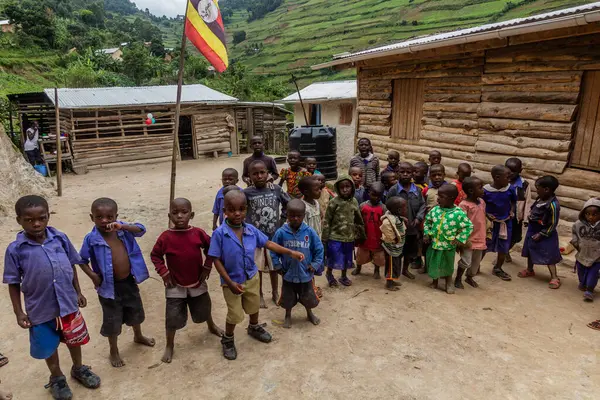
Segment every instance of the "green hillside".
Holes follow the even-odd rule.
[[[593,2],[593,0],[354,0],[284,0],[282,5],[262,18],[248,22],[249,12],[245,7],[250,3],[270,3],[276,0],[222,0],[221,4],[228,4],[234,11],[225,19],[230,39],[229,49],[233,57],[247,65],[253,73],[286,77],[293,71],[305,81],[329,79],[351,76],[352,70],[332,75],[330,71],[311,71],[310,66],[330,59],[333,54],[355,51],[383,45],[417,36],[453,30],[555,10]],[[236,44],[232,43],[234,34],[240,31],[246,32],[246,40]]]

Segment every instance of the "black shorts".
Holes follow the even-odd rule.
[[[394,257],[386,253],[385,256],[385,274],[386,280],[394,280],[399,278],[401,274],[402,266],[402,256]]]
[[[523,222],[519,223],[517,218],[513,218],[512,220],[512,224],[511,243],[510,248],[514,247],[516,244],[521,242],[523,238]]]
[[[102,307],[103,315],[103,323],[100,331],[101,335],[106,337],[120,335],[123,323],[129,326],[140,325],[145,319],[145,314],[138,286],[134,278],[131,274],[128,278],[118,281],[114,280],[114,299],[110,299],[99,296],[100,303]]]
[[[419,239],[418,235],[406,235],[405,238],[405,243],[403,249],[403,256],[405,260],[412,261],[416,259],[419,255]]]
[[[280,296],[279,305],[285,309],[292,309],[298,302],[308,309],[316,308],[319,303],[319,300],[315,292],[315,289],[312,281],[304,283],[294,283],[283,280],[281,298]]]
[[[201,323],[206,322],[210,317],[212,304],[208,291],[199,296],[182,298],[166,298],[166,319],[165,323],[167,331],[175,331],[183,328],[187,325],[188,313],[188,309],[194,323]]]

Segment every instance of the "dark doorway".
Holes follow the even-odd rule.
[[[192,126],[191,117],[187,116],[181,116],[179,120],[179,133],[178,135],[180,152],[182,160],[194,158],[193,141]]]

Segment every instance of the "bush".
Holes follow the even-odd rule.
[[[234,32],[233,37],[233,43],[234,45],[242,42],[245,40],[246,40],[246,32],[242,30],[243,31],[238,31]]]

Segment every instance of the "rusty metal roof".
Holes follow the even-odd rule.
[[[527,17],[521,18],[438,34],[429,35],[405,41],[353,53],[342,53],[333,56],[333,61],[313,66],[313,69],[327,68],[336,65],[394,54],[406,53],[445,46],[496,38],[504,38],[519,34],[555,29],[572,26],[579,26],[594,22],[600,21],[600,2],[590,3],[590,4],[573,7]]]
[[[322,101],[330,101],[348,99],[356,99],[357,95],[357,85],[356,80],[346,80],[342,81],[318,82],[310,85],[302,89],[300,93],[303,101],[311,102]],[[295,92],[280,101],[284,103],[298,103],[299,101],[298,93]]]
[[[121,87],[87,88],[74,89],[70,88],[62,88],[58,89],[59,106],[66,109],[116,107],[163,104],[175,104],[177,86],[172,84],[167,86]],[[214,104],[237,104],[237,99],[207,87],[201,84],[183,85],[181,103]],[[54,103],[54,89],[44,89],[46,96]]]

